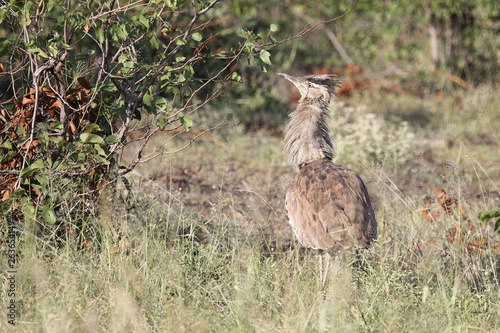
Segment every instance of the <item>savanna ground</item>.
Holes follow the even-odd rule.
[[[18,271],[18,326],[6,325],[5,311],[2,311],[1,330],[59,332],[146,332],[265,331],[298,332],[400,331],[435,332],[458,331],[494,331],[500,328],[500,237],[489,227],[483,227],[477,217],[479,212],[500,206],[500,122],[498,90],[485,86],[464,93],[460,87],[455,93],[421,95],[386,93],[373,89],[334,101],[330,125],[337,149],[336,162],[355,170],[365,180],[374,203],[379,229],[378,242],[368,250],[357,254],[334,255],[324,287],[319,280],[318,252],[301,248],[287,223],[284,208],[284,192],[297,170],[288,164],[282,151],[284,123],[272,129],[245,130],[245,126],[230,118],[227,127],[201,137],[180,153],[171,154],[141,165],[125,179],[101,192],[98,206],[82,241],[73,228],[65,230],[66,241],[45,243],[29,233],[35,226],[26,227],[24,248]],[[172,140],[165,149],[172,151],[193,139],[194,135]],[[289,87],[285,82],[276,81],[281,95],[287,96]],[[220,121],[206,112],[206,124]],[[71,221],[71,207],[66,207],[68,220],[76,225],[80,221]],[[132,148],[120,156],[125,161],[131,156]],[[225,105],[230,116],[237,104]],[[6,260],[2,257],[0,265],[5,272]]]

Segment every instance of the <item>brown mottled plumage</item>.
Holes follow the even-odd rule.
[[[300,243],[306,247],[325,250],[331,248],[342,250],[352,247],[365,248],[377,237],[377,225],[367,190],[361,179],[354,171],[332,162],[334,154],[333,145],[325,119],[328,114],[328,105],[330,98],[334,96],[339,83],[334,79],[335,75],[315,75],[303,77],[294,77],[284,74],[279,74],[293,83],[299,89],[301,96],[297,109],[290,114],[290,121],[287,127],[285,150],[289,153],[289,161],[298,166],[299,172],[291,184],[287,192],[285,205],[290,224]]]

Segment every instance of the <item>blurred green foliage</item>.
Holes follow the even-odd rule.
[[[493,0],[469,1],[440,0],[366,1],[338,1],[334,3],[327,0],[301,2],[289,0],[285,1],[266,0],[248,1],[233,0],[226,16],[227,22],[235,22],[257,33],[268,31],[270,26],[276,27],[275,38],[280,39],[290,37],[319,22],[341,16],[352,8],[348,14],[335,21],[319,26],[304,38],[295,39],[274,49],[272,72],[291,72],[299,75],[320,72],[332,72],[351,63],[364,70],[364,74],[377,84],[386,78],[395,84],[403,83],[410,87],[410,93],[419,95],[444,89],[450,91],[469,85],[489,84],[500,80],[500,2]],[[233,104],[233,112],[249,129],[266,125],[273,127],[283,123],[289,110],[288,103],[283,94],[284,88],[273,77],[240,63],[239,68],[244,82],[232,90],[231,100],[240,102]],[[431,28],[435,31],[436,59],[432,55]],[[345,51],[347,56],[340,56],[338,46]],[[340,45],[333,46],[332,35]],[[447,79],[445,75],[450,75],[454,81]]]

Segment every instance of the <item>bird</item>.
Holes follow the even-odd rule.
[[[331,99],[336,96],[336,92],[340,85],[335,74],[312,75],[299,77],[278,73],[282,77],[293,83],[299,91],[301,97],[295,110],[290,115],[286,129],[284,150],[289,154],[289,162],[298,167],[298,172],[288,188],[285,201],[286,214],[293,231],[300,244],[306,248],[343,251],[353,248],[365,249],[377,238],[377,224],[367,188],[358,174],[350,169],[332,162],[335,154],[333,142],[326,121],[329,115],[328,107]]]

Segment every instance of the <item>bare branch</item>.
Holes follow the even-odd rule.
[[[280,45],[287,42],[301,37],[309,33],[315,29],[319,26],[327,23],[335,21],[345,16],[349,13],[350,13],[357,3],[357,1],[355,1],[349,10],[341,15],[334,18],[318,22],[309,28],[305,28],[297,34],[291,37],[286,38],[273,44],[267,45],[262,45],[261,47],[263,48],[267,46],[271,49],[275,48]]]
[[[332,44],[336,50],[342,58],[347,64],[352,64],[353,62],[351,58],[349,56],[347,52],[340,42],[338,40],[332,30],[328,29],[327,28],[326,33]]]

